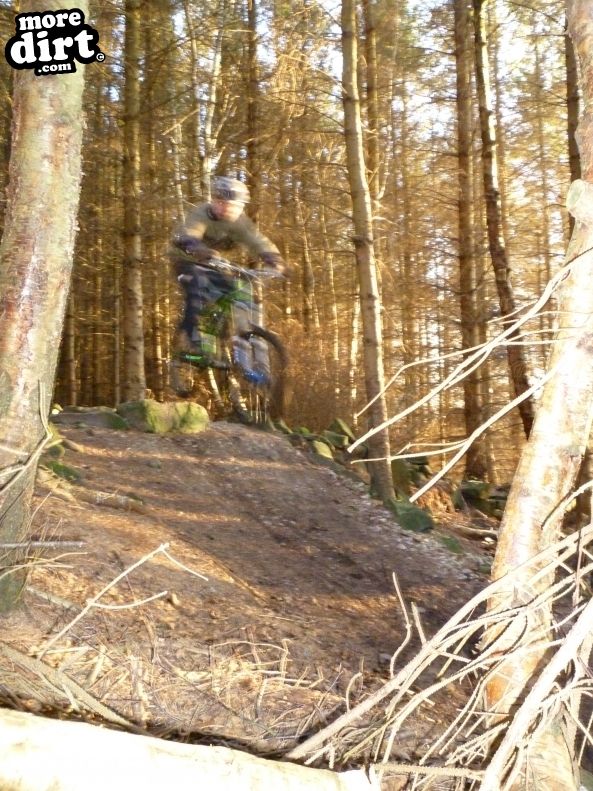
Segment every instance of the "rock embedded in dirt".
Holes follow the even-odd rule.
[[[116,430],[124,430],[129,429],[129,425],[123,417],[116,413],[114,409],[107,407],[86,408],[78,407],[66,407],[62,412],[52,415],[52,422],[61,425],[78,426],[83,427],[108,428]]]
[[[117,412],[132,428],[149,433],[164,434],[171,432],[178,432],[188,434],[200,433],[206,429],[210,421],[206,409],[200,405],[192,402],[170,402],[160,403],[151,399],[121,403],[117,408]]]

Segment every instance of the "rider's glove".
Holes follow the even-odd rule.
[[[269,252],[265,252],[260,255],[260,257],[267,268],[272,269],[281,274],[285,271],[285,265],[283,260],[281,256],[277,253]]]
[[[216,252],[210,248],[201,240],[195,237],[186,235],[180,235],[175,240],[175,246],[198,261],[206,261],[212,258],[216,257]]]

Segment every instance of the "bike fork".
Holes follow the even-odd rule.
[[[209,385],[211,389],[213,400],[220,414],[224,414],[224,402],[220,393],[220,389],[219,389],[213,369],[209,367],[207,370],[207,374]]]

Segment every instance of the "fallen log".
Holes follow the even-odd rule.
[[[11,710],[0,710],[0,788],[24,791],[128,791],[131,787],[150,791],[171,787],[178,791],[195,791],[198,787],[214,791],[251,791],[255,789],[279,789],[291,791],[378,791],[380,787],[376,780],[370,780],[363,769],[339,773],[260,758],[237,750],[218,746],[189,745],[102,728],[85,723],[49,719]]]

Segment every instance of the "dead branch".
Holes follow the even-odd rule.
[[[1,711],[0,752],[3,758],[0,768],[0,786],[27,791],[69,791],[82,788],[92,791],[108,788],[114,791],[129,791],[131,777],[135,788],[174,788],[178,791],[192,791],[197,788],[206,788],[210,791],[247,791],[254,788],[281,789],[288,791],[379,791],[378,781],[368,777],[362,769],[338,773],[267,760],[225,747],[215,747],[183,744],[109,730],[82,723],[51,720],[20,712]]]
[[[112,492],[104,492],[93,490],[89,490],[82,487],[73,487],[72,490],[76,499],[95,505],[105,506],[123,510],[143,514],[147,513],[148,509],[146,505],[141,501],[132,497]]]
[[[141,558],[120,574],[91,599],[88,600],[85,606],[76,616],[73,620],[69,623],[57,634],[49,640],[39,654],[39,659],[80,620],[91,610],[103,595],[134,570],[168,548],[168,544],[164,544]]]
[[[383,430],[404,418],[432,399],[441,392],[457,384],[471,372],[480,366],[494,350],[528,321],[536,316],[570,272],[575,261],[570,261],[549,281],[541,296],[522,316],[494,338],[486,343],[472,348],[476,350],[468,356],[440,383],[424,396],[416,402],[378,426],[374,427],[348,447],[350,453],[372,435]],[[403,369],[400,369],[384,388],[383,393],[393,382]],[[465,353],[472,350],[465,350]]]
[[[30,540],[32,541],[24,542],[0,543],[0,549],[20,549],[63,548],[78,548],[83,546],[87,543],[83,541],[51,540]]]
[[[69,699],[79,704],[81,708],[105,721],[124,728],[129,731],[137,733],[145,733],[141,729],[95,698],[68,676],[62,672],[5,644],[0,643],[0,652],[11,661],[45,680],[54,688],[66,693]]]
[[[399,725],[431,695],[479,670],[489,672],[505,658],[498,652],[503,633],[508,641],[510,627],[516,629],[515,651],[531,651],[531,645],[547,638],[544,633],[523,628],[516,617],[520,615],[528,619],[533,612],[572,589],[574,578],[569,576],[537,594],[537,581],[543,575],[548,575],[565,564],[578,548],[583,548],[593,540],[593,525],[589,525],[579,535],[573,534],[549,547],[505,576],[493,582],[473,598],[428,641],[411,661],[379,690],[306,741],[289,752],[287,758],[295,760],[312,754],[328,742],[349,726],[361,718],[389,696],[394,695],[383,718],[383,725],[372,729],[355,747],[344,754],[345,759],[359,754],[365,744],[375,740],[379,733],[390,727],[391,735],[387,742],[384,761],[388,762],[390,747]],[[441,658],[449,660],[472,635],[481,635],[484,629],[496,625],[502,634],[486,650],[469,662],[464,660],[462,669],[453,671],[446,679],[440,680],[405,704],[401,711],[397,712],[398,705],[423,671],[430,665]],[[471,614],[488,600],[495,601],[497,592],[519,582],[526,589],[528,585],[534,592],[529,604],[511,609],[500,610],[495,607],[485,614],[471,618]],[[471,706],[464,716],[466,720],[472,716]],[[593,566],[590,562],[582,571],[586,573]],[[525,644],[527,634],[530,641]]]
[[[479,791],[499,791],[501,778],[507,774],[513,753],[520,742],[524,739],[544,700],[550,693],[556,678],[577,656],[581,646],[590,634],[593,609],[593,600],[590,600],[582,611],[574,625],[553,658],[542,671],[540,675],[518,710],[508,728],[500,745],[492,758],[483,778]]]

